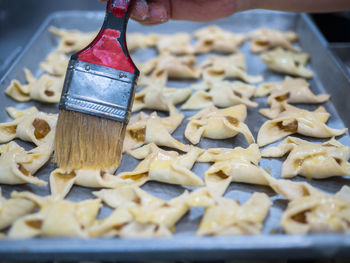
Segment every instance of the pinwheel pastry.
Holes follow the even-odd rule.
[[[149,115],[142,112],[132,117],[126,129],[126,133],[123,145],[123,152],[128,151],[149,143],[154,143],[159,146],[164,146],[180,150],[186,152],[189,150],[189,146],[182,143],[173,138],[171,135],[175,130],[181,123],[185,115],[179,113],[173,105],[170,104],[168,105],[170,110],[169,117],[159,117],[156,112]]]
[[[298,40],[298,37],[296,33],[291,31],[287,32],[284,32],[274,29],[261,28],[252,32],[248,36],[251,40],[251,51],[254,53],[260,53],[267,50],[272,49],[270,48],[280,47],[291,50],[294,50],[292,43]]]
[[[350,157],[350,147],[342,145],[341,143],[332,138],[331,140],[321,144],[309,142],[295,137],[288,137],[276,147],[272,147],[265,149],[261,153],[263,157],[281,157],[288,153],[290,153],[282,166],[282,177],[287,178],[291,178],[299,175],[307,177],[307,178],[320,179],[336,176],[343,176],[350,175],[350,163],[347,162]]]
[[[169,111],[168,104],[176,105],[186,100],[191,94],[191,88],[168,88],[164,85],[160,83],[154,82],[156,83],[151,83],[142,90],[136,93],[135,96],[132,111],[135,112],[139,111],[143,109],[149,109],[165,111]]]
[[[220,80],[217,80],[212,83],[210,83],[203,81],[201,85],[205,87],[201,88],[203,89],[196,92],[188,99],[184,105],[182,105],[181,109],[186,110],[192,110],[205,108],[210,106],[227,107],[233,106],[239,104],[244,104],[249,107],[256,107],[259,105],[249,99],[254,94],[256,89],[255,86],[250,85],[237,81],[232,82]],[[198,89],[200,85],[196,84],[196,89]],[[209,91],[205,91],[205,89],[209,89]]]
[[[117,177],[123,180],[132,180],[133,184],[140,186],[149,181],[155,181],[172,184],[191,186],[198,186],[203,185],[203,181],[192,172],[191,169],[198,157],[203,151],[199,148],[190,145],[188,152],[186,154],[182,155],[174,151],[166,151],[159,148],[153,143],[144,146],[128,153],[138,159],[143,159],[133,171],[129,172],[124,172],[117,175]]]
[[[200,188],[190,194],[187,202],[192,207],[201,206],[205,207],[205,211],[199,227],[196,234],[200,236],[207,235],[207,236],[226,235],[249,235],[260,234],[265,219],[272,204],[268,196],[264,193],[254,193],[249,200],[242,205],[237,201],[219,196],[212,195],[212,192],[205,188]]]
[[[271,119],[276,118],[281,111],[283,111],[283,107],[282,102],[295,103],[310,103],[314,104],[326,102],[330,98],[329,94],[314,95],[309,88],[309,83],[305,80],[301,78],[296,78],[286,77],[283,82],[274,82],[264,83],[259,86],[256,92],[255,96],[263,96],[271,94],[268,98],[268,103],[270,106],[270,108],[260,109],[259,112],[263,115]]]
[[[260,147],[264,146],[279,140],[285,137],[296,133],[307,136],[318,138],[327,138],[344,134],[347,130],[346,128],[342,129],[332,129],[325,124],[330,116],[330,114],[322,107],[320,107],[314,111],[309,111],[302,109],[283,103],[284,111],[279,114],[275,119],[267,121],[262,125],[258,133],[257,142]]]
[[[23,198],[13,198],[7,199],[2,196],[1,191],[1,187],[0,189],[0,230],[2,230],[10,226],[14,221],[23,216],[29,213],[35,209],[35,203],[30,200]]]
[[[309,59],[309,55],[305,53],[299,53],[285,50],[281,48],[276,48],[273,50],[265,53],[261,55],[262,60],[266,63],[267,67],[273,71],[289,74],[295,76],[306,78],[313,78],[313,72],[305,67]]]
[[[30,141],[37,145],[46,144],[53,145],[54,138],[57,119],[57,114],[50,114],[38,111],[37,108],[33,107],[23,110],[18,110],[14,108],[10,107],[6,109],[11,118],[15,120],[5,123],[0,123],[0,143],[8,142],[16,138],[26,141]]]
[[[35,203],[40,209],[38,212],[26,215],[20,218],[13,223],[8,235],[11,238],[29,238],[38,236],[47,237],[88,237],[87,229],[94,224],[102,202],[98,199],[89,199],[77,203],[67,200],[57,199],[51,196],[42,197],[29,192],[13,192],[11,196],[14,198],[25,198]]]
[[[203,71],[203,76],[204,80],[213,82],[218,79],[231,78],[238,78],[248,83],[253,83],[260,82],[264,79],[260,76],[251,76],[247,74],[246,69],[246,64],[245,57],[242,53],[238,53],[233,55],[227,56],[212,56],[207,59],[201,63],[201,67]]]
[[[195,67],[196,61],[196,57],[191,55],[181,56],[174,56],[168,53],[162,53],[158,57],[151,59],[140,65],[141,70],[142,74],[149,75],[151,72],[152,74],[150,77],[154,79],[157,78],[164,78],[165,74],[166,78],[180,79],[198,79],[201,75],[201,70]]]
[[[13,80],[4,92],[13,99],[22,102],[31,100],[31,99],[39,101],[51,103],[55,103],[59,102],[62,90],[64,78],[62,77],[57,77],[46,74],[41,75],[37,80],[28,69],[23,70],[25,73],[27,84],[23,85],[17,80]]]
[[[186,54],[189,55],[194,53],[194,47],[190,44],[191,38],[190,34],[186,33],[175,33],[177,34],[169,35],[158,35],[158,40],[156,44],[157,49],[160,54],[165,53],[169,53],[177,55],[182,55]]]
[[[214,106],[207,107],[196,114],[189,118],[188,117],[189,122],[186,127],[185,132],[185,137],[193,144],[198,144],[201,138],[220,139],[225,139],[235,137],[238,133],[242,133],[249,144],[254,143],[255,140],[248,127],[244,122],[247,113],[246,106],[242,104],[223,109],[218,109]]]
[[[212,148],[205,151],[197,160],[199,162],[215,162],[205,173],[204,177],[206,186],[213,192],[220,195],[224,193],[231,182],[237,182],[262,185],[270,185],[263,175],[268,173],[258,165],[261,157],[257,144],[251,144],[247,149],[237,147],[233,149],[223,148]]]
[[[29,151],[27,151],[14,142],[9,143],[0,146],[0,183],[14,185],[19,184],[30,183],[42,186],[47,183],[33,176],[49,159],[52,154],[53,150],[53,145],[49,144],[43,144]]]
[[[51,26],[48,30],[55,35],[60,38],[60,40],[57,48],[56,51],[64,53],[71,53],[79,51],[89,45],[97,34],[97,32],[89,32],[87,33],[76,30],[71,30],[61,29]]]
[[[194,47],[196,53],[207,53],[212,51],[222,53],[232,53],[237,52],[237,48],[245,41],[246,37],[242,34],[238,34],[226,31],[217,26],[208,26],[198,30],[194,32],[194,36],[197,40],[197,41]]]
[[[48,55],[44,61],[40,63],[40,67],[47,73],[51,75],[58,76],[64,76],[66,73],[68,65],[69,59],[69,57],[64,53],[56,51],[54,51]]]
[[[150,34],[132,33],[128,33],[127,36],[127,43],[128,49],[130,52],[134,51],[138,49],[144,49],[142,48],[152,47],[156,46],[158,39],[159,38],[157,34]]]
[[[106,204],[115,209],[113,213],[106,218],[97,220],[94,225],[89,228],[89,233],[91,237],[96,237],[105,236],[109,237],[114,236],[119,236],[123,238],[140,238],[163,237],[170,237],[175,230],[175,225],[189,209],[187,202],[188,194],[186,190],[182,195],[167,201],[155,197],[135,186],[126,186],[116,189],[102,190],[98,192],[94,192],[94,195],[103,200]]]

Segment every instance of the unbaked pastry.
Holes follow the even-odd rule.
[[[21,147],[15,142],[11,142],[0,146],[0,183],[14,185],[19,184],[30,183],[42,186],[47,184],[46,182],[37,178],[33,176],[49,159],[53,152],[53,145],[47,144],[43,144],[29,151],[27,151]]]
[[[129,33],[125,36],[127,36],[127,45],[128,49],[130,52],[134,51],[138,49],[141,49],[149,47],[154,47],[156,44],[158,40],[158,35],[156,34],[149,34],[133,33]]]
[[[55,35],[60,38],[60,40],[58,46],[56,50],[59,52],[66,53],[71,53],[79,51],[86,47],[90,44],[97,34],[97,32],[90,32],[86,33],[76,30],[72,30],[60,29],[53,26],[49,27],[49,31]]]
[[[255,86],[245,84],[239,81],[230,82],[228,81],[218,80],[207,84],[204,80],[202,84],[195,84],[195,89],[199,89],[201,85],[203,90],[199,90],[192,95],[181,108],[183,110],[189,110],[202,109],[210,106],[227,107],[233,106],[239,104],[244,104],[249,107],[256,107],[259,105],[249,99],[254,94],[256,89]],[[209,91],[205,91],[205,89],[209,89]]]
[[[13,198],[7,199],[2,196],[1,191],[1,187],[0,189],[0,230],[2,230],[10,226],[14,221],[23,216],[29,213],[34,210],[36,206],[35,206],[34,202],[31,201],[24,198]]]
[[[5,93],[12,98],[17,101],[23,102],[31,100],[31,99],[43,102],[51,103],[55,103],[59,102],[63,86],[64,77],[57,77],[46,74],[41,75],[37,80],[28,69],[24,69],[25,74],[26,78],[27,84],[23,85],[17,80],[13,80],[10,84],[5,91]]]
[[[187,191],[178,197],[174,198],[169,201],[165,201],[155,197],[135,186],[128,186],[117,189],[103,190],[94,193],[94,195],[101,199],[108,205],[115,208],[114,212],[106,218],[98,220],[89,230],[90,237],[107,236],[119,236],[123,238],[137,238],[166,237],[171,236],[175,229],[175,225],[189,209],[187,202],[188,195]]]
[[[261,28],[252,32],[248,36],[251,40],[251,51],[254,53],[260,53],[269,49],[277,47],[280,47],[291,50],[294,50],[292,43],[298,40],[298,37],[296,33],[291,31],[287,32],[283,32],[275,29]]]
[[[245,57],[242,53],[238,53],[233,55],[227,56],[212,56],[207,59],[201,63],[201,67],[203,71],[203,76],[204,80],[213,82],[218,79],[231,78],[238,78],[248,83],[255,83],[260,82],[263,80],[262,76],[251,76],[247,74],[246,69],[246,64]]]
[[[160,54],[165,53],[169,53],[177,55],[183,55],[185,54],[189,55],[194,53],[194,48],[190,43],[191,38],[190,34],[186,33],[174,33],[176,34],[168,35],[158,35],[158,40],[156,46]]]
[[[272,147],[265,149],[261,153],[263,157],[281,157],[288,153],[290,153],[282,166],[281,176],[285,178],[291,178],[300,175],[308,178],[321,179],[336,176],[343,176],[350,175],[350,163],[347,162],[350,157],[350,147],[342,145],[341,143],[332,138],[331,140],[321,144],[309,142],[295,137],[288,137],[276,147]]]
[[[261,55],[262,60],[266,63],[267,67],[272,70],[277,72],[289,74],[300,77],[307,78],[313,78],[313,72],[305,67],[309,59],[309,55],[305,53],[299,53],[285,50],[281,48],[276,48],[273,50],[265,53]]]
[[[168,117],[160,118],[155,111],[150,115],[142,112],[132,117],[126,129],[126,133],[123,145],[123,152],[128,151],[149,143],[154,143],[160,146],[164,146],[180,150],[186,152],[189,150],[189,146],[182,143],[173,138],[171,135],[181,123],[185,115],[179,113],[173,105],[169,104],[170,113]]]
[[[222,53],[233,53],[238,51],[237,48],[245,41],[246,37],[242,34],[234,33],[224,30],[219,27],[214,25],[215,26],[210,26],[204,27],[194,32],[194,36],[197,40],[197,41],[194,47],[196,53],[207,53],[212,51]]]
[[[79,237],[84,238],[88,237],[87,230],[95,221],[101,206],[101,201],[98,199],[88,199],[78,203],[66,200],[58,199],[51,196],[42,197],[29,192],[14,192],[10,195],[14,198],[24,198],[32,201],[41,208],[38,212],[24,216],[15,221],[10,229],[8,234],[10,238],[30,238],[38,236],[47,237]]]
[[[283,111],[283,107],[282,102],[295,103],[310,103],[314,104],[326,102],[330,98],[329,94],[314,95],[309,88],[309,83],[304,79],[300,78],[296,78],[286,77],[283,82],[270,82],[261,84],[258,88],[255,95],[258,96],[264,96],[270,94],[267,101],[271,108],[260,109],[259,111],[262,115],[272,119],[277,117],[279,113]]]
[[[64,76],[66,73],[69,61],[69,57],[64,53],[56,51],[54,51],[48,55],[44,61],[40,63],[40,67],[47,73],[56,76]]]
[[[134,185],[140,186],[149,181],[156,181],[165,183],[192,186],[198,186],[203,185],[203,181],[191,171],[191,169],[198,157],[202,152],[202,150],[196,147],[191,146],[186,154],[182,155],[174,151],[166,151],[159,148],[153,143],[144,146],[128,153],[138,159],[143,159],[133,171],[129,172],[124,172],[117,175],[118,178],[125,180],[132,180]]]
[[[238,182],[262,185],[269,185],[264,176],[267,172],[258,165],[261,157],[257,144],[251,144],[247,149],[237,147],[233,149],[223,148],[212,148],[205,151],[197,160],[199,162],[215,162],[205,173],[204,177],[206,186],[213,192],[220,195],[224,193],[231,182]]]
[[[14,108],[10,107],[6,109],[8,113],[14,120],[6,123],[0,123],[0,143],[8,142],[16,138],[26,141],[30,141],[37,145],[46,144],[53,145],[57,119],[57,114],[51,114],[40,112],[34,107],[29,108],[24,110],[18,110]]]
[[[205,211],[196,234],[200,236],[235,235],[250,235],[259,234],[263,226],[263,223],[267,215],[272,204],[268,196],[264,193],[254,193],[249,200],[242,205],[238,202],[234,200],[217,196],[213,196],[206,188],[201,188],[191,193],[188,199],[189,206],[205,206]]]
[[[283,107],[285,110],[278,115],[275,119],[267,121],[262,125],[258,133],[257,142],[260,147],[264,146],[279,140],[285,137],[296,133],[307,136],[318,138],[327,138],[344,134],[347,130],[346,128],[342,129],[334,129],[330,128],[325,124],[330,116],[330,114],[322,107],[320,107],[314,111],[309,111],[302,109],[283,103]]]
[[[235,137],[238,133],[242,133],[249,144],[254,143],[255,140],[248,127],[244,122],[247,113],[246,106],[242,104],[223,109],[218,109],[214,106],[207,107],[196,114],[189,118],[188,117],[189,122],[186,127],[185,132],[185,137],[193,144],[198,144],[201,138],[221,139],[225,139]]]

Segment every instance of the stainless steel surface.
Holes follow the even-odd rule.
[[[279,223],[280,217],[288,202],[267,187],[232,183],[224,196],[244,202],[256,191],[268,193],[273,204],[262,231],[262,235],[256,236],[221,237],[196,237],[195,233],[203,213],[203,209],[192,209],[177,225],[173,238],[147,240],[95,239],[87,240],[58,238],[52,239],[10,240],[0,240],[0,258],[22,260],[131,260],[171,260],[186,259],[199,260],[230,259],[296,258],[350,257],[350,235],[339,234],[283,235]],[[236,32],[247,32],[262,26],[284,30],[294,30],[300,35],[300,47],[311,55],[311,67],[315,73],[315,77],[311,82],[311,89],[316,93],[332,93],[332,101],[323,104],[331,114],[329,126],[333,128],[350,127],[350,119],[348,112],[350,95],[346,92],[349,87],[349,82],[328,48],[325,41],[307,16],[288,13],[255,11],[235,15],[215,22],[219,27]],[[104,13],[60,12],[49,17],[39,30],[21,56],[12,66],[0,83],[1,94],[13,78],[24,81],[23,67],[28,67],[37,75],[43,72],[37,66],[56,45],[58,40],[47,31],[48,26],[53,25],[58,27],[79,29],[85,31],[97,30],[102,22]],[[212,23],[173,22],[155,27],[144,27],[131,21],[127,31],[147,33],[151,32],[172,34],[179,31],[190,32]],[[284,76],[270,72],[259,57],[250,53],[248,41],[240,49],[247,57],[248,73],[252,75],[263,74],[265,81],[282,80]],[[169,199],[179,195],[184,191],[184,187],[151,182],[142,188],[160,198]],[[4,111],[4,107],[13,106],[24,108],[35,105],[41,110],[49,112],[57,112],[57,105],[44,104],[35,102],[17,103],[5,96],[1,96],[0,122],[11,120]],[[335,178],[324,180],[307,180],[298,176],[294,181],[307,181],[317,188],[329,193],[336,193],[344,184],[349,185],[349,177]],[[242,135],[222,141],[203,139],[198,145],[202,148],[248,146]],[[260,116],[257,109],[248,109],[247,123],[256,138],[259,127],[267,120]],[[13,190],[29,190],[40,195],[49,195],[49,188],[30,185],[21,186],[2,186],[4,195],[8,197]],[[280,177],[282,159],[262,159],[261,166],[269,169],[273,176]],[[74,186],[67,199],[77,201],[92,197],[91,189]],[[134,59],[142,62],[157,54],[153,49],[135,51],[132,55]],[[119,172],[132,170],[139,162],[129,156],[124,156]],[[38,172],[38,177],[47,181],[49,174],[55,167],[50,162]],[[185,121],[173,134],[176,139],[189,143],[184,137]],[[193,171],[201,178],[210,164],[195,164]],[[168,87],[187,87],[192,81],[169,81]],[[350,139],[348,134],[338,139],[344,144],[350,145]],[[104,206],[99,217],[105,217],[112,211]],[[267,106],[266,98],[258,98],[259,108]],[[297,105],[309,109],[316,109],[315,105]],[[185,116],[191,116],[196,111],[187,111]],[[202,55],[197,57],[199,62],[208,55]],[[30,143],[19,142],[27,147],[32,147]]]

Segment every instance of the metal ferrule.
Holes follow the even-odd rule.
[[[134,74],[107,67],[71,59],[68,66],[61,98],[59,105],[59,109],[70,110],[114,120],[121,122],[128,123],[134,96],[136,83],[139,73],[136,69]]]

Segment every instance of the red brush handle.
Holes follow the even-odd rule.
[[[134,73],[138,70],[131,59],[127,48],[125,34],[131,6],[131,0],[108,0],[105,19],[102,27],[96,38],[85,48],[81,51],[73,55],[73,59],[108,67],[123,71]]]

